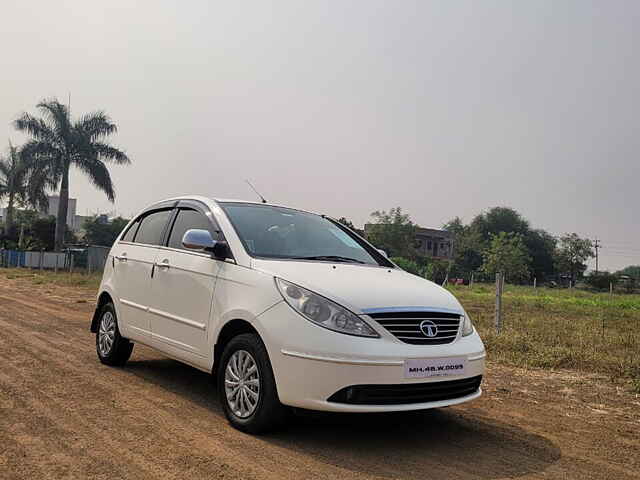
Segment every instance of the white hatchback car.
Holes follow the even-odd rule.
[[[275,427],[285,419],[286,406],[337,412],[383,412],[425,409],[461,403],[480,396],[485,354],[484,346],[463,308],[451,293],[431,282],[401,270],[359,235],[328,217],[271,204],[218,200],[202,197],[182,197],[160,202],[146,209],[130,222],[113,246],[107,260],[90,331],[96,333],[97,355],[107,365],[123,365],[131,354],[134,342],[148,345],[173,358],[216,376],[220,401],[231,424],[244,431],[259,433]]]

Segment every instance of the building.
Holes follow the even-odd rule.
[[[453,234],[445,230],[417,227],[415,235],[415,242],[414,246],[418,254],[427,257],[438,259],[443,259],[447,260],[452,258],[453,254]],[[364,231],[365,238],[368,237],[367,233],[374,224],[365,224]]]
[[[416,230],[415,240],[416,238],[416,250],[422,255],[429,257],[440,259],[451,259],[453,254],[453,234],[445,230],[425,228],[418,227]]]
[[[73,198],[68,198],[67,223],[67,227],[70,231],[77,232],[81,230],[85,220],[92,218],[91,216],[87,216],[77,215],[77,199]],[[40,214],[44,216],[52,216],[57,217],[58,208],[60,199],[59,196],[48,196],[49,205],[47,211],[41,211]]]
[[[74,198],[68,198],[67,222],[67,226],[69,230],[73,231],[77,230],[76,223],[76,216],[77,200]],[[60,200],[60,196],[54,196],[48,195],[48,209],[46,210],[40,211],[40,214],[44,216],[52,216],[57,217]]]

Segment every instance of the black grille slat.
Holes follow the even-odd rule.
[[[398,325],[390,324],[386,322],[379,322],[380,324],[385,326],[385,328],[390,329],[394,329],[399,328],[397,329],[408,328],[419,328],[419,324],[424,319],[416,319],[416,322],[412,324],[406,324]],[[433,322],[440,328],[445,329],[457,329],[458,325],[456,324],[443,325],[437,322]]]
[[[419,403],[454,399],[463,397],[473,394],[480,388],[482,375],[465,379],[419,383],[380,385],[357,385],[344,388],[329,397],[328,401],[340,403],[368,405],[385,405]]]
[[[396,333],[402,334],[403,333],[409,333],[413,332],[422,335],[422,332],[414,326],[415,327],[408,327],[398,328],[384,327],[389,331],[395,334]],[[438,331],[444,335],[445,334],[457,333],[458,329],[457,327],[453,328],[454,327],[446,328],[446,329],[438,327]]]
[[[402,340],[418,340],[422,341],[423,339],[422,337],[415,335],[417,336],[396,335],[396,337]],[[453,341],[453,339],[455,339],[457,335],[453,335],[445,336],[444,335],[436,338],[436,340],[443,340],[452,339],[449,341]]]
[[[444,312],[395,312],[393,313],[374,313],[369,315],[371,317],[402,342],[417,345],[435,345],[451,343],[456,338],[460,325],[461,315]],[[425,320],[430,320],[437,326],[438,331],[435,337],[426,337],[420,329],[420,324]]]

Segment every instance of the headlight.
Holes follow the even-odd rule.
[[[467,336],[473,333],[474,329],[473,325],[469,316],[465,311],[465,313],[463,318],[462,335],[463,336]]]
[[[338,332],[352,335],[368,337],[379,337],[376,331],[358,316],[341,306],[323,297],[296,285],[276,277],[276,284],[285,301],[295,310],[310,321],[325,328]]]

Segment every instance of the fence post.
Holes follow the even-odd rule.
[[[500,335],[502,324],[502,299],[503,279],[503,275],[499,271],[496,275],[496,293],[495,316],[495,323],[496,333]]]
[[[39,264],[39,268],[42,272],[43,269],[44,263],[44,251],[42,248],[40,252]]]
[[[538,278],[534,277],[533,284],[533,288],[536,289],[537,287],[537,279]]]
[[[74,256],[70,250],[69,254],[70,258],[69,266],[70,268],[69,272],[72,273],[73,273],[74,263]]]
[[[471,275],[469,285],[470,289],[471,288],[473,287],[474,279],[474,272],[472,272]]]
[[[57,251],[55,254],[55,264],[54,271],[57,275],[58,269],[59,255]]]

